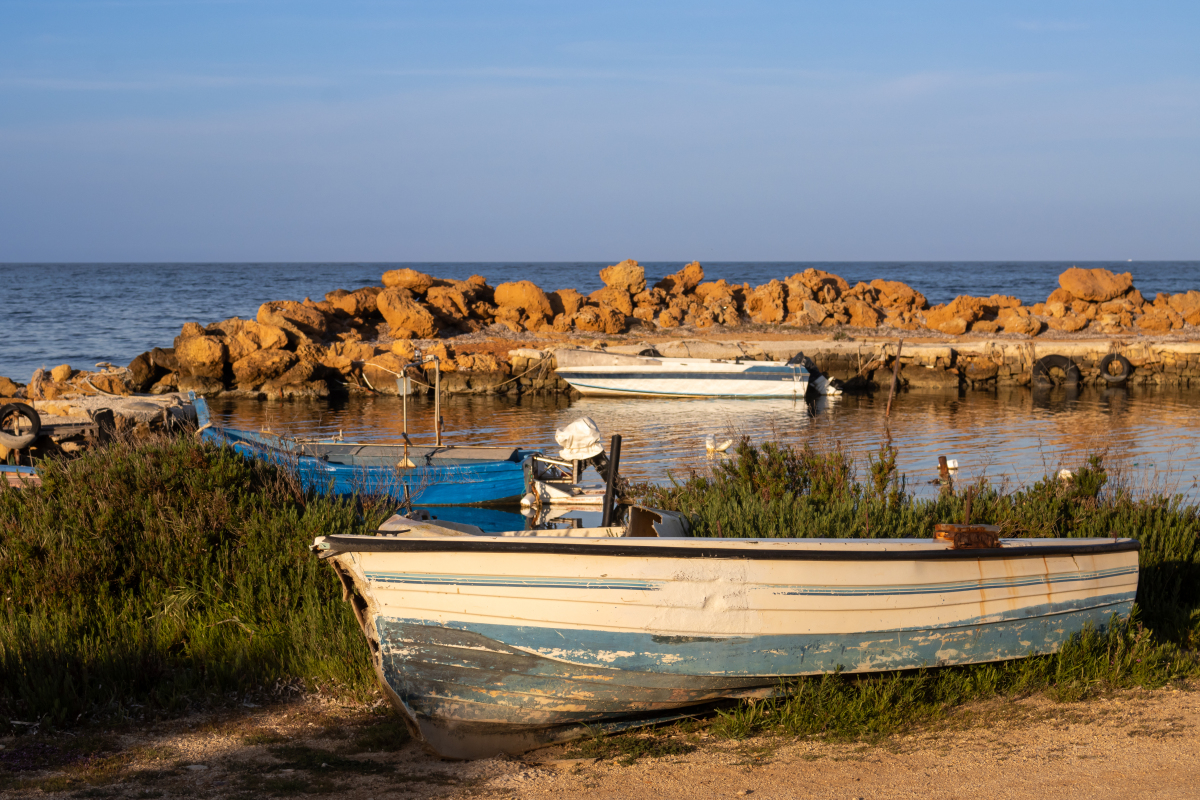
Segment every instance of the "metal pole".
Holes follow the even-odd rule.
[[[620,455],[622,438],[618,433],[612,436],[610,447],[610,457],[603,506],[601,527],[607,527],[611,524],[615,491]]]
[[[902,338],[898,343],[897,352],[894,363],[893,369],[893,373],[887,405],[885,413],[885,418],[890,418],[890,412],[893,400],[898,384],[898,373],[900,365],[900,356],[903,343]]]
[[[435,371],[435,445],[440,447],[442,444],[442,419],[440,409],[440,358],[434,357]]]
[[[408,380],[408,367],[406,364],[404,371],[402,391],[403,397],[403,428],[404,450],[404,465],[408,466],[408,450],[409,438],[407,428],[407,414]]]

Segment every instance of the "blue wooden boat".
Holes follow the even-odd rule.
[[[0,482],[12,488],[24,488],[41,486],[41,479],[34,467],[0,464]]]
[[[296,471],[304,488],[346,496],[358,494],[384,495],[423,506],[453,506],[517,503],[527,492],[526,464],[541,451],[510,447],[417,445],[354,443],[333,440],[307,441],[265,432],[253,432],[214,425],[204,399],[194,398],[201,438],[230,447],[246,456],[274,461]]]

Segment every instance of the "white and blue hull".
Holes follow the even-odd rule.
[[[1130,540],[1007,540],[995,550],[953,550],[934,540],[540,539],[532,532],[528,537],[474,536],[440,539],[327,536],[324,545],[356,606],[382,682],[423,739],[442,755],[464,758],[522,750],[579,736],[585,725],[611,729],[675,716],[716,701],[773,694],[783,678],[834,671],[863,672],[995,661],[1055,651],[1077,631],[1129,613],[1137,589],[1138,545]]]
[[[753,398],[804,397],[808,389],[809,373],[802,365],[779,362],[647,357],[577,351],[556,351],[556,374],[584,396],[720,397],[725,398]]]

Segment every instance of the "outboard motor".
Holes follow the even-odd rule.
[[[560,457],[567,461],[579,462],[577,474],[581,475],[588,465],[592,465],[607,483],[609,461],[601,443],[601,433],[595,422],[589,417],[582,417],[556,430],[555,438],[561,448]]]
[[[801,351],[788,360],[787,364],[802,366],[809,374],[809,391],[821,395],[838,395],[842,394],[844,383],[837,379],[830,379],[822,373],[813,360]]]

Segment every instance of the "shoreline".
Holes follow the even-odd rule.
[[[169,347],[155,347],[126,365],[79,372],[66,365],[35,371],[26,385],[0,376],[0,402],[27,402],[64,425],[67,420],[92,422],[98,404],[112,406],[120,424],[166,426],[178,412],[159,409],[177,405],[189,393],[271,401],[362,394],[397,395],[397,377],[408,373],[420,384],[432,384],[432,365],[410,366],[417,357],[437,357],[446,395],[575,394],[556,372],[554,348],[584,348],[631,354],[652,346],[664,356],[785,361],[803,351],[828,378],[841,380],[848,392],[872,392],[889,386],[900,340],[900,390],[964,391],[1033,385],[1034,364],[1048,355],[1079,368],[1079,385],[1189,386],[1200,379],[1200,291],[1142,298],[1129,273],[1117,275],[1104,269],[1068,269],[1045,302],[1027,306],[1014,296],[961,297],[932,307],[917,289],[884,278],[850,285],[842,277],[813,268],[757,286],[704,280],[703,267],[695,261],[650,287],[638,262],[627,260],[599,271],[606,288],[584,295],[572,288],[548,292],[526,280],[491,286],[479,275],[464,281],[441,279],[406,268],[386,271],[379,286],[332,290],[319,300],[264,302],[254,320],[232,318],[208,324],[186,323]],[[1101,374],[1101,361],[1111,354],[1127,360],[1130,372],[1122,382]],[[1050,371],[1054,384],[1066,376]]]

